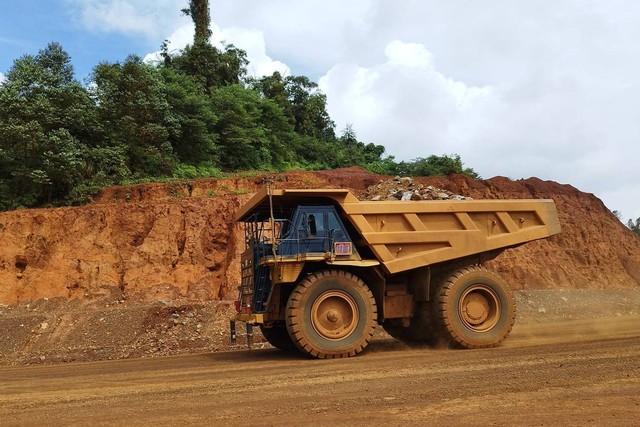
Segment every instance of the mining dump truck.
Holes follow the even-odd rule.
[[[506,249],[559,233],[561,229],[553,200],[361,201],[346,189],[272,189],[267,185],[237,211],[236,220],[244,224],[246,248],[241,256],[241,282],[236,306],[237,314],[231,322],[234,338],[236,321],[247,322],[247,331],[258,325],[267,341],[276,348],[287,351],[299,351],[314,358],[334,358],[355,356],[366,348],[378,323],[393,337],[410,344],[429,344],[442,343],[459,348],[480,348],[498,346],[508,335],[514,325],[516,309],[510,288],[499,276],[483,267],[484,262],[494,258]]]

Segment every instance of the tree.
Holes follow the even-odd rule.
[[[199,43],[193,45],[187,46],[179,56],[171,58],[169,65],[177,71],[188,75],[194,77],[204,90],[210,94],[216,89],[228,85],[239,84],[246,72],[246,67],[248,63],[245,52],[230,44],[225,46],[223,51],[207,43]]]
[[[166,40],[161,47],[165,65],[195,78],[206,92],[210,94],[217,88],[229,85],[239,84],[246,73],[246,67],[248,63],[245,52],[230,44],[224,45],[223,51],[210,44],[211,31],[208,0],[190,0],[189,7],[181,10],[184,14],[191,17],[195,25],[194,40],[193,44],[186,47],[180,55],[172,58],[168,54]]]
[[[292,105],[287,91],[286,82],[280,72],[276,71],[270,76],[265,76],[259,79],[251,78],[248,79],[249,86],[260,93],[264,97],[272,100],[285,110],[285,113],[293,119]]]
[[[453,174],[462,174],[477,179],[481,178],[472,168],[465,168],[460,156],[456,154],[451,155],[441,155],[443,156],[432,155],[426,158],[418,158],[408,163],[404,162],[399,162],[397,171],[399,175],[416,176],[429,176],[440,175],[445,176]]]
[[[628,228],[632,230],[635,234],[640,236],[640,217],[636,219],[635,222],[630,219],[629,219],[627,224]]]
[[[220,162],[224,170],[263,169],[282,169],[295,161],[294,151],[286,145],[291,139],[295,139],[293,128],[287,121],[282,109],[273,101],[262,99],[256,92],[241,85],[234,85],[221,88],[215,91],[212,97],[212,101],[218,117],[215,128],[219,136]]]
[[[128,168],[134,176],[170,176],[176,164],[176,160],[170,138],[179,133],[180,129],[167,100],[167,90],[160,71],[149,65],[143,63],[138,56],[129,56],[124,63],[102,63],[95,67],[93,73],[93,94],[98,105],[98,110],[108,134],[106,146],[110,147],[113,153],[123,153]]]
[[[3,191],[0,202],[1,208],[10,209],[22,206],[30,207],[59,201],[68,197],[87,172],[88,144],[99,131],[94,105],[85,89],[74,78],[74,73],[69,56],[59,43],[51,43],[35,56],[26,55],[15,61],[0,89],[0,162],[2,166],[0,173],[0,187]]]
[[[210,97],[206,93],[197,83],[193,77],[177,71],[171,68],[165,68],[160,71],[165,83],[163,91],[170,109],[172,117],[176,127],[176,131],[169,134],[169,140],[178,158],[181,162],[196,166],[201,165],[216,165],[218,161],[218,149],[217,144],[218,136],[215,129],[215,124],[218,118],[213,109]]]
[[[182,9],[182,13],[191,17],[195,24],[194,45],[203,44],[207,44],[212,34],[210,27],[209,4],[208,0],[190,0],[189,4],[189,8]]]
[[[347,124],[338,140],[339,144],[339,164],[335,167],[340,167],[356,165],[366,166],[379,161],[385,150],[383,146],[371,143],[367,144],[359,141],[351,124]]]
[[[267,147],[262,145],[265,133],[260,121],[259,99],[255,92],[249,91],[240,85],[222,87],[213,93],[212,102],[218,117],[215,127],[219,136],[220,152],[220,161],[223,169],[228,170],[255,169],[268,162],[269,153]]]
[[[278,71],[270,76],[266,76],[260,79],[249,79],[249,85],[267,99],[271,99],[280,106],[298,134],[312,137],[318,140],[327,142],[335,140],[335,126],[326,109],[326,96],[318,90],[317,85],[304,76],[291,76],[284,78]]]
[[[265,131],[263,138],[263,142],[266,146],[268,151],[268,162],[262,163],[261,168],[283,170],[290,169],[301,164],[297,155],[296,150],[299,136],[295,133],[294,128],[287,119],[286,115],[280,106],[275,102],[269,99],[259,99],[260,121]]]

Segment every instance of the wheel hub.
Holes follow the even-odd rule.
[[[468,322],[475,325],[479,324],[483,322],[487,319],[489,311],[489,305],[486,299],[482,296],[478,294],[470,294],[466,299],[464,303],[464,308],[463,315]]]
[[[497,324],[501,314],[501,308],[499,298],[493,289],[483,284],[477,284],[467,289],[459,301],[459,311],[462,322],[471,330],[477,332],[484,332],[490,330]]]
[[[358,310],[356,302],[348,293],[340,290],[333,290],[325,292],[318,297],[313,304],[311,310],[311,322],[314,329],[319,335],[326,339],[333,340],[340,340],[349,336],[357,328]]]
[[[338,322],[340,315],[338,311],[333,309],[329,309],[327,313],[327,320],[329,320],[331,322]]]

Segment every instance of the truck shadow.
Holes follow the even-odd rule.
[[[297,351],[282,351],[271,347],[269,348],[247,349],[247,348],[208,354],[207,357],[216,361],[245,361],[249,362],[266,361],[289,361],[302,360],[309,361],[323,359],[315,359],[307,356]],[[432,348],[425,346],[411,347],[397,340],[386,338],[386,339],[374,339],[365,350],[356,357],[365,357],[369,354],[399,352],[409,349],[415,350],[418,349],[428,350]]]

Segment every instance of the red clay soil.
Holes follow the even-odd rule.
[[[90,204],[81,207],[23,210],[0,213],[0,304],[9,305],[34,301],[44,298],[99,299],[104,297],[134,301],[186,300],[200,302],[233,298],[239,278],[238,256],[243,244],[242,230],[233,223],[234,211],[262,186],[264,178],[274,178],[276,188],[348,188],[361,196],[367,187],[387,178],[369,173],[357,167],[330,171],[312,172],[300,171],[267,175],[259,173],[243,177],[107,188]],[[594,195],[581,192],[573,187],[534,178],[514,181],[501,177],[478,181],[464,176],[416,178],[417,182],[478,199],[511,198],[550,198],[556,201],[562,227],[560,235],[507,251],[489,264],[516,289],[589,289],[632,288],[640,286],[640,239],[626,228]]]

